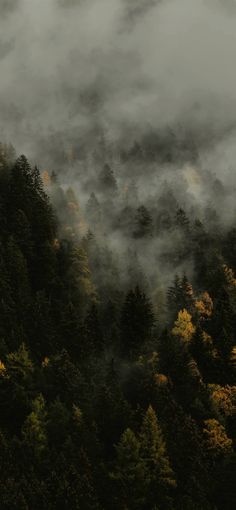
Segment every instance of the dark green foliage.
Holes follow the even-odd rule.
[[[99,176],[100,186],[102,191],[106,192],[115,193],[117,189],[117,185],[115,177],[113,171],[109,165],[105,164]]]
[[[120,441],[116,447],[116,452],[117,458],[114,469],[110,474],[111,479],[113,482],[113,489],[116,493],[115,502],[115,508],[120,508],[120,505],[131,510],[137,510],[143,508],[146,499],[147,489],[147,469],[146,467],[140,451],[141,447],[140,442],[136,437],[134,433],[131,429],[126,429],[122,435]]]
[[[4,510],[231,510],[235,507],[235,451],[236,363],[235,330],[236,324],[235,229],[216,232],[217,214],[208,208],[205,223],[191,218],[190,211],[179,206],[172,192],[168,189],[148,207],[137,204],[138,192],[131,197],[120,194],[113,172],[107,164],[103,167],[96,190],[100,200],[92,192],[83,216],[73,188],[64,192],[55,175],[48,179],[47,189],[58,210],[58,221],[44,188],[38,167],[32,168],[24,155],[15,161],[12,147],[0,145],[0,508]],[[165,236],[176,235],[177,242],[167,247],[162,259],[151,255],[154,264],[162,262],[179,274],[167,291],[160,289],[144,271],[135,248],[153,240],[157,230],[165,243]],[[107,216],[107,234],[122,233],[128,243],[125,264],[119,254],[114,255],[105,239],[104,220]],[[145,156],[141,146],[136,143],[128,157],[135,161]],[[146,145],[146,156],[154,160],[156,137]],[[221,200],[222,184],[215,180],[213,193]],[[181,268],[187,260],[186,272],[195,276],[187,278]],[[172,282],[173,270],[166,281]],[[163,297],[162,310],[157,312]]]
[[[184,210],[181,208],[179,208],[176,212],[176,216],[175,221],[176,219],[176,225],[180,228],[188,232],[189,226],[189,221]]]
[[[154,326],[154,316],[151,303],[140,289],[138,286],[135,290],[131,290],[127,295],[121,313],[121,347],[124,354],[131,357],[140,353],[140,349],[144,348],[146,342],[151,339],[153,326]]]
[[[193,306],[193,290],[185,274],[182,279],[177,275],[176,275],[173,284],[169,288],[167,292],[167,296],[169,309],[171,313],[172,321],[176,318],[179,311],[185,308],[189,311],[191,311]]]
[[[100,225],[101,219],[101,208],[98,200],[95,194],[96,193],[91,193],[90,197],[87,203],[86,209],[87,215],[89,222],[93,228]]]
[[[152,236],[153,230],[153,223],[152,218],[149,212],[146,207],[142,205],[137,210],[135,220],[135,224],[134,237],[137,238],[143,238],[147,237]]]
[[[84,322],[84,355],[91,353],[97,356],[101,355],[103,351],[104,347],[104,342],[103,335],[98,314],[98,310],[96,305],[93,303],[88,312]]]

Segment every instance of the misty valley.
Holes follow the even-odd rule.
[[[236,88],[236,0],[0,0],[0,510],[232,510],[236,509]]]

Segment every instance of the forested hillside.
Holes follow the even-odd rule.
[[[141,187],[121,170],[128,163],[130,168],[140,162],[142,166],[154,158],[150,143],[120,155],[120,175],[115,174],[111,165],[96,154],[97,168],[93,178],[86,181],[78,174],[72,186],[64,184],[56,169],[46,171],[30,165],[25,156],[16,157],[12,146],[1,145],[0,161],[0,510],[231,510],[235,509],[236,435],[236,229],[232,214],[222,221],[222,212],[232,192],[213,176],[206,179],[191,167],[184,170],[185,176],[174,189],[164,180],[144,196]],[[202,207],[182,184],[190,181],[202,185],[211,200]]]

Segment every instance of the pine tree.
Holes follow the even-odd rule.
[[[228,292],[222,287],[217,299],[215,300],[210,330],[216,346],[220,354],[225,361],[228,362],[235,342],[234,325],[234,316],[232,308],[230,301]]]
[[[160,509],[172,508],[172,501],[173,490],[176,485],[175,477],[167,455],[165,442],[163,438],[162,432],[157,420],[156,414],[150,405],[144,417],[140,437],[140,453],[147,471],[147,478],[148,488],[146,498],[146,502],[147,508],[154,508],[155,504]]]
[[[98,314],[97,306],[94,304],[92,304],[88,312],[84,322],[84,330],[85,344],[84,349],[86,354],[92,354],[96,356],[101,356],[104,349],[104,342],[103,335]]]
[[[202,375],[203,375],[204,381],[210,382],[214,381],[214,379],[216,372],[216,360],[217,358],[213,343],[211,336],[204,331],[201,326],[198,326],[192,338],[190,347],[190,351],[198,366]]]
[[[88,303],[96,300],[96,295],[95,288],[92,281],[88,258],[87,254],[81,246],[71,244],[73,245],[69,245],[68,256],[68,262],[69,264],[67,276],[67,285],[69,282],[69,288],[72,301],[76,304],[80,305],[81,308],[85,307]]]
[[[197,364],[193,359],[189,351],[189,343],[180,339],[178,335],[172,335],[165,331],[160,338],[158,345],[158,350],[160,371],[169,377],[173,385],[173,390],[178,400],[186,409],[193,405],[196,398],[199,398],[199,394],[201,390],[201,383],[202,385],[201,376]]]
[[[106,372],[105,381],[98,381],[94,397],[94,411],[93,415],[95,418],[98,432],[98,436],[103,446],[105,459],[109,459],[113,458],[114,452],[114,446],[119,440],[122,433],[128,426],[132,416],[132,412],[129,404],[124,396],[120,382],[117,378],[114,368],[109,366]]]
[[[62,309],[61,314],[60,320],[58,326],[58,335],[60,339],[59,341],[62,348],[65,347],[70,356],[77,361],[83,359],[84,355],[84,338],[83,333],[81,311],[71,300],[67,303],[65,303]]]
[[[101,218],[101,207],[99,202],[94,192],[92,192],[87,203],[86,208],[86,215],[89,223],[92,228],[100,226]]]
[[[59,446],[65,441],[67,436],[69,432],[70,418],[70,413],[64,403],[63,404],[58,396],[50,405],[48,411],[46,425],[46,431],[49,443],[54,445]]]
[[[46,417],[45,402],[42,395],[39,395],[32,403],[32,411],[27,417],[23,426],[22,431],[23,440],[25,444],[26,448],[30,449],[33,453],[36,459],[40,460],[45,452],[47,445],[46,422]]]
[[[14,382],[19,383],[23,383],[30,379],[34,370],[34,367],[31,359],[30,358],[29,352],[24,343],[19,346],[19,348],[17,351],[7,354],[6,362],[6,366],[9,373],[10,377]]]
[[[185,212],[182,208],[178,208],[176,212],[176,225],[181,228],[184,232],[188,233],[189,231],[189,220]]]
[[[99,176],[100,188],[101,186],[102,191],[106,192],[107,191],[113,193],[117,192],[117,185],[115,177],[113,171],[109,165],[105,164]]]
[[[174,319],[177,317],[178,312],[182,309],[187,309],[187,311],[192,312],[194,304],[194,294],[192,286],[189,281],[185,273],[181,279],[178,275],[175,275],[174,281],[172,285],[168,288],[167,292],[167,296],[168,306],[171,318]]]
[[[145,349],[145,343],[151,339],[154,322],[154,316],[151,303],[143,292],[137,286],[133,292],[133,290],[129,291],[122,309],[121,318],[121,336],[122,350],[124,354],[132,357],[133,356]]]
[[[138,238],[151,237],[153,233],[153,221],[151,216],[147,208],[143,205],[137,209],[135,221],[135,229],[133,234],[135,238]]]
[[[117,457],[114,470],[110,475],[111,479],[115,482],[115,489],[116,495],[115,502],[115,508],[126,508],[132,510],[140,510],[144,508],[144,504],[146,504],[147,486],[147,471],[144,460],[142,458],[140,452],[140,443],[132,430],[128,428],[124,431],[118,444],[116,447],[116,453]]]

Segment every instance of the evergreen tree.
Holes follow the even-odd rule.
[[[117,509],[122,507],[132,510],[138,510],[143,509],[146,501],[147,489],[147,475],[148,475],[144,460],[142,459],[140,451],[140,443],[132,430],[128,428],[123,433],[119,442],[116,447],[116,453],[117,457],[114,471],[110,475],[111,479],[115,482],[115,490],[116,494],[114,504]]]
[[[147,508],[154,508],[156,504],[156,507],[162,509],[172,508],[172,497],[173,489],[176,485],[174,474],[171,468],[169,460],[167,455],[165,442],[153,408],[150,405],[144,418],[140,435],[140,446],[141,458],[143,459],[147,472],[146,482],[148,486],[145,503]]]
[[[85,346],[85,351],[88,355],[90,353],[96,356],[101,356],[104,348],[104,341],[99,319],[98,314],[97,306],[93,303],[88,312],[84,322],[84,326]]]
[[[145,349],[145,343],[151,339],[154,322],[154,316],[151,304],[144,293],[142,293],[138,286],[134,291],[132,290],[128,292],[122,309],[120,326],[121,330],[121,336],[122,350],[124,354],[133,357]]]
[[[101,190],[105,192],[107,191],[113,193],[117,192],[117,185],[115,177],[113,171],[109,165],[105,164],[99,176],[99,179]]]
[[[137,209],[135,220],[135,228],[134,233],[133,233],[135,238],[139,238],[148,237],[152,236],[153,232],[153,221],[151,216],[149,212],[146,207],[143,205]]]
[[[171,318],[173,319],[177,318],[177,314],[181,309],[185,309],[192,313],[194,304],[194,295],[192,286],[188,280],[188,279],[184,273],[182,279],[177,275],[175,275],[174,281],[172,285],[168,288],[167,293],[167,299],[169,311]]]
[[[185,232],[188,233],[189,229],[189,220],[185,212],[182,208],[178,208],[176,212],[176,225],[180,228]]]
[[[86,212],[87,218],[92,228],[97,227],[100,225],[101,219],[101,207],[99,202],[94,192],[92,192],[86,206]]]
[[[22,434],[25,447],[31,451],[37,460],[40,460],[42,456],[45,452],[47,445],[46,422],[46,417],[45,402],[41,394],[32,402],[32,411],[26,419],[22,429]]]

